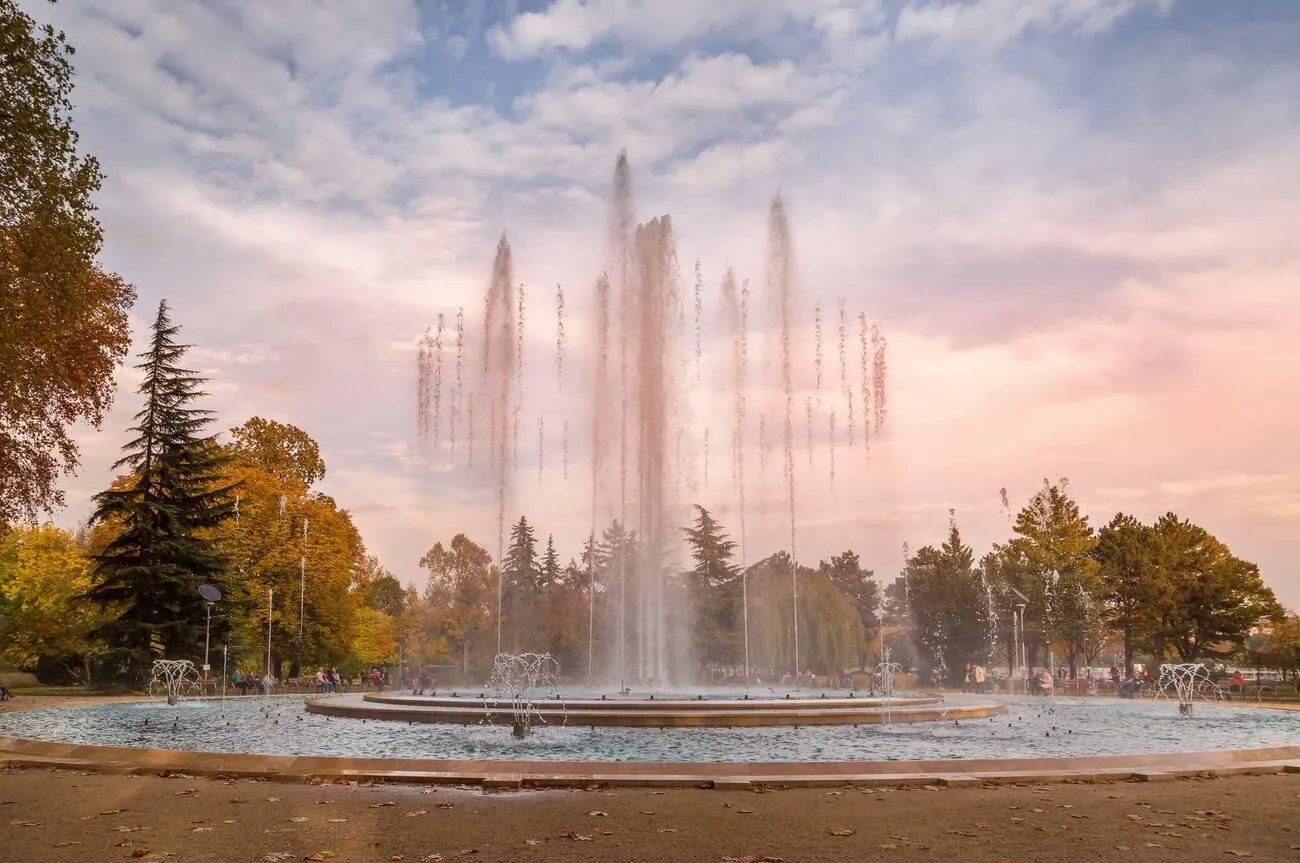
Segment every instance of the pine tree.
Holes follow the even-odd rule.
[[[683,529],[696,567],[687,574],[687,591],[692,603],[691,627],[697,659],[706,662],[720,662],[730,658],[732,638],[725,637],[734,630],[734,591],[728,589],[736,582],[738,570],[731,562],[736,544],[723,532],[721,524],[702,506],[695,505],[697,516],[693,526]]]
[[[539,573],[535,531],[523,515],[512,528],[510,545],[505,557],[503,569],[506,577],[507,591],[512,589],[519,595],[529,595],[537,592]]]
[[[543,588],[548,589],[554,586],[561,581],[562,573],[558,555],[554,545],[553,535],[548,535],[546,549],[542,559],[541,570],[541,583]]]
[[[165,299],[160,304],[149,349],[140,355],[144,379],[138,392],[146,398],[132,431],[136,434],[113,469],[129,468],[128,475],[94,497],[97,507],[91,523],[107,523],[117,534],[94,560],[91,588],[84,596],[117,614],[97,632],[115,650],[117,674],[132,682],[140,682],[155,656],[197,659],[202,656],[206,608],[196,589],[203,583],[220,584],[226,561],[206,533],[233,514],[232,488],[223,475],[228,460],[214,438],[203,434],[213,412],[194,407],[204,380],[180,364],[188,347],[175,341],[180,328],[170,320]],[[214,631],[222,632],[221,623],[214,618]]]

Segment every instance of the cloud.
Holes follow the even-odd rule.
[[[1047,477],[1064,475],[1096,523],[1127,507],[1146,519],[1175,507],[1257,561],[1285,601],[1298,606],[1295,436],[1300,263],[1290,223],[1300,184],[1300,71],[1287,51],[1300,37],[1299,17],[1284,10],[1219,22],[1199,4],[1121,0],[960,0],[666,3],[556,1],[521,13],[398,2],[379,7],[95,0],[81,4],[23,4],[67,31],[77,50],[76,125],[104,165],[105,264],[138,284],[142,321],[166,295],[212,387],[222,429],[257,414],[299,424],[320,441],[329,467],[324,489],[354,512],[370,549],[407,580],[429,544],[462,529],[494,548],[497,526],[490,477],[414,440],[413,341],[429,324],[462,308],[475,334],[494,246],[506,229],[529,297],[525,413],[511,511],[526,512],[571,555],[589,528],[594,280],[605,263],[606,202],[614,154],[630,149],[639,214],[673,214],[688,301],[697,256],[703,272],[702,379],[684,381],[681,398],[696,419],[687,439],[689,485],[737,531],[739,514],[731,473],[726,327],[719,292],[726,266],[752,281],[754,376],[771,355],[772,319],[762,290],[768,201],[779,188],[791,210],[798,290],[795,350],[796,406],[820,399],[811,427],[798,415],[800,549],[811,559],[854,546],[883,575],[897,571],[902,541],[915,547],[941,538],[950,505],[978,550],[1006,534],[995,491],[1007,485],[1017,506]],[[837,300],[881,323],[891,342],[891,420],[865,457],[859,437],[850,448],[833,325],[824,333],[825,381],[816,390],[811,309],[834,310]],[[789,533],[780,472],[751,452],[745,516],[752,560]],[[74,502],[101,489],[138,400],[125,370],[117,407],[102,434],[82,434],[85,470],[68,484]],[[566,287],[568,354],[563,392],[554,378],[554,285]],[[563,476],[563,427],[569,421],[569,478]],[[710,430],[709,479],[704,481],[704,429]]]

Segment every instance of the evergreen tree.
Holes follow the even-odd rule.
[[[503,570],[506,577],[506,588],[521,596],[537,593],[539,581],[539,571],[535,532],[523,515],[512,528],[511,541],[503,563]]]
[[[963,543],[954,517],[950,519],[949,539],[938,549],[928,545],[908,559],[904,577],[916,643],[934,681],[952,685],[961,682],[965,665],[970,662],[987,663],[989,655],[992,628],[979,577],[975,571],[972,549]]]
[[[517,653],[534,640],[540,616],[537,602],[541,594],[535,532],[524,516],[512,528],[510,545],[502,562],[503,592],[502,599],[503,631],[512,651]]]
[[[548,589],[559,583],[562,579],[563,573],[560,565],[558,553],[555,549],[553,535],[548,535],[546,549],[542,559],[541,568],[541,584],[544,589]]]
[[[702,506],[694,505],[697,515],[693,526],[683,529],[696,567],[686,574],[686,587],[692,610],[689,623],[697,661],[714,664],[735,660],[736,598],[734,588],[739,570],[731,563],[736,543],[723,533],[721,524]]]
[[[115,652],[117,671],[128,680],[139,683],[154,657],[199,658],[202,654],[206,608],[196,589],[203,583],[220,583],[226,561],[206,534],[233,514],[232,488],[223,475],[228,459],[213,437],[203,435],[213,412],[194,407],[204,380],[180,364],[188,347],[175,341],[180,328],[170,320],[165,299],[159,306],[149,349],[141,355],[144,378],[138,392],[146,398],[132,431],[136,434],[113,469],[127,467],[130,473],[94,497],[97,507],[91,523],[106,523],[116,535],[95,559],[91,587],[84,597],[115,613],[98,632]],[[219,620],[214,620],[217,631],[224,631]]]

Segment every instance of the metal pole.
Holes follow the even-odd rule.
[[[228,676],[228,645],[223,645],[223,665],[222,688],[222,699],[225,700],[226,696],[226,688]]]
[[[211,615],[213,604],[212,602],[206,602],[206,609],[205,644],[205,653],[203,669],[206,677],[210,669],[209,657],[210,649],[210,627]]]
[[[272,634],[273,600],[273,588],[268,588],[268,614],[267,647],[266,673],[268,677],[271,675],[272,650],[271,646]]]

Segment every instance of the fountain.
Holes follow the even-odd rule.
[[[199,670],[191,660],[174,660],[158,659],[153,662],[148,690],[149,694],[153,695],[156,689],[166,693],[167,705],[174,705],[182,698],[198,690],[200,677]]]
[[[689,682],[695,671],[685,634],[669,630],[693,615],[668,580],[684,559],[679,528],[689,517],[689,505],[710,489],[710,427],[692,407],[692,394],[707,387],[706,375],[728,396],[734,510],[739,529],[738,560],[755,560],[747,544],[747,506],[770,518],[761,535],[789,555],[789,596],[782,599],[792,626],[776,654],[794,680],[807,670],[800,597],[796,491],[821,485],[822,462],[795,457],[795,405],[803,390],[825,382],[824,334],[804,345],[803,323],[823,320],[822,307],[803,309],[789,215],[780,194],[773,198],[768,215],[761,319],[751,329],[749,284],[729,270],[722,275],[718,332],[706,334],[704,275],[697,261],[693,292],[682,285],[674,221],[666,215],[638,222],[627,153],[616,160],[603,270],[594,280],[588,394],[574,399],[570,368],[583,366],[567,336],[573,326],[568,295],[557,285],[554,314],[542,318],[553,331],[554,363],[547,362],[548,388],[525,386],[525,377],[541,373],[523,366],[524,346],[544,343],[524,333],[538,318],[525,315],[526,287],[517,277],[511,245],[504,233],[500,238],[483,302],[481,326],[466,328],[462,311],[456,311],[456,377],[449,411],[440,410],[442,337],[450,309],[434,313],[435,322],[417,344],[416,416],[419,436],[435,456],[494,490],[497,533],[495,558],[501,562],[521,476],[547,483],[566,481],[575,428],[590,434],[590,539],[597,540],[602,524],[621,537],[601,567],[589,560],[588,657],[585,679],[661,692]],[[872,418],[877,435],[884,425],[886,389],[885,340],[864,314],[856,314],[862,361],[852,372],[846,359],[850,309],[838,301],[840,387],[815,387],[820,397],[807,402],[808,444],[814,444],[812,429],[830,428],[833,443],[837,417],[855,411],[844,404],[860,394],[863,444]],[[727,344],[718,369],[708,369],[703,340],[714,334]],[[762,469],[778,446],[783,467],[780,479],[745,465],[757,453]],[[521,427],[537,428],[536,449],[521,455],[517,439]],[[503,652],[503,604],[497,595],[497,653]],[[751,620],[748,590],[742,588],[737,619]],[[749,680],[751,631],[745,625],[743,670]],[[564,464],[563,480],[543,471],[544,462]],[[565,395],[558,403],[532,395],[544,388]],[[487,444],[487,458],[474,461],[475,440]],[[578,416],[564,413],[570,404],[581,405]],[[750,368],[750,348],[762,362]],[[460,426],[466,446],[457,447]]]
[[[533,718],[537,718],[545,724],[546,719],[535,707],[532,696],[535,690],[543,687],[555,690],[558,685],[560,670],[559,663],[548,653],[528,653],[516,654],[503,653],[495,655],[493,669],[488,686],[498,693],[498,699],[491,705],[496,706],[505,700],[509,701],[512,733],[516,739],[523,739],[531,734]],[[494,714],[485,699],[484,705],[488,712],[486,721],[490,723]]]
[[[1218,701],[1223,699],[1223,691],[1211,676],[1207,668],[1202,663],[1162,664],[1157,684],[1157,698],[1168,698],[1171,693],[1177,698],[1179,705],[1179,714],[1183,716],[1192,716],[1194,711],[1194,701],[1198,698]]]

